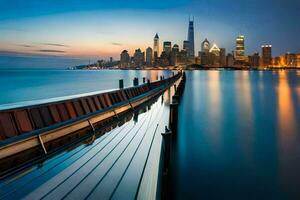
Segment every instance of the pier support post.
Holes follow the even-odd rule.
[[[169,120],[170,118],[169,125],[169,126],[174,135],[176,136],[177,132],[178,118],[178,102],[172,102],[174,103],[170,104],[170,115]]]
[[[163,161],[163,165],[162,172],[163,170],[162,185],[162,199],[168,199],[169,195],[169,190],[170,185],[169,182],[170,178],[169,180],[171,157],[171,149],[172,135],[172,131],[170,130],[166,127],[165,129],[166,129],[165,133],[160,134],[162,135],[163,158],[164,157]]]
[[[172,102],[175,103],[177,103],[177,105],[180,101],[180,96],[176,94],[172,97]]]
[[[133,80],[133,84],[134,86],[138,86],[139,85],[139,81],[138,78],[134,78]]]
[[[119,89],[123,89],[124,87],[124,83],[122,78],[120,81],[119,79]]]

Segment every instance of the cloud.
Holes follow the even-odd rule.
[[[40,49],[42,50],[38,50],[38,52],[51,53],[66,53],[66,51],[59,50],[49,49]]]
[[[52,43],[41,43],[42,45],[49,46],[63,47],[68,47],[68,46],[64,44]]]
[[[18,45],[18,46],[29,48],[35,47],[33,45],[22,44]]]
[[[120,43],[113,42],[110,44],[117,46],[122,46],[122,44]]]

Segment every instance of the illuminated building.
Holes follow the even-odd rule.
[[[287,53],[286,56],[286,66],[289,67],[296,67],[297,65],[297,55],[293,53]]]
[[[214,66],[215,67],[219,67],[220,65],[220,50],[216,44],[214,44],[209,51],[209,57],[210,65]]]
[[[151,47],[148,47],[146,50],[146,66],[152,66],[153,58],[152,60],[153,56],[153,51]]]
[[[280,65],[280,57],[278,56],[274,58],[272,58],[272,66],[275,67],[279,67]]]
[[[261,62],[263,67],[267,67],[272,65],[272,45],[262,45],[262,53]]]
[[[297,56],[297,67],[300,67],[300,53],[298,53]]]
[[[220,56],[220,50],[216,44],[214,44],[209,51],[211,53],[217,56]]]
[[[163,43],[163,51],[167,54],[171,53],[171,47],[172,49],[171,42],[167,41]]]
[[[207,38],[202,42],[201,47],[201,51],[207,53],[209,53],[210,48],[210,44],[208,40],[207,39]]]
[[[130,67],[130,57],[127,50],[123,50],[121,54],[120,55],[120,68],[126,68]]]
[[[239,62],[244,62],[245,60],[245,37],[243,35],[239,35],[236,39],[236,45],[235,56],[234,56],[236,61]]]
[[[249,59],[249,63],[250,67],[259,67],[260,62],[260,58],[259,53],[254,53],[253,55],[248,57]]]
[[[190,20],[192,19],[189,19],[188,35],[188,42],[189,40],[188,47],[188,56],[189,58],[193,58],[195,55],[194,40],[194,19]]]
[[[158,57],[159,53],[159,37],[157,33],[156,34],[154,38],[154,46],[153,47],[154,57],[155,61]]]

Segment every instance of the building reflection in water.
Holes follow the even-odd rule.
[[[235,91],[237,104],[239,118],[237,118],[237,126],[240,126],[241,130],[246,130],[244,131],[240,131],[237,136],[239,141],[238,143],[243,154],[243,157],[248,164],[254,161],[253,157],[254,153],[255,131],[252,99],[253,98],[250,77],[251,75],[249,71],[244,71],[240,72],[235,72],[235,82],[239,84],[235,84],[236,92]]]
[[[284,71],[280,71],[278,75],[278,85],[277,89],[278,97],[278,120],[277,124],[278,128],[278,149],[279,173],[281,182],[286,189],[292,192],[297,192],[298,188],[292,188],[291,185],[295,186],[300,184],[300,176],[298,172],[299,168],[296,167],[297,163],[299,163],[299,155],[293,154],[290,152],[299,153],[299,142],[296,140],[299,140],[297,127],[297,123],[295,112],[296,107],[295,106],[292,94],[292,87],[289,83],[288,78],[288,72]]]
[[[222,145],[223,139],[222,135],[221,126],[223,124],[223,120],[221,98],[221,88],[220,71],[209,71],[207,75],[208,75],[208,81],[207,85],[208,91],[208,105],[209,111],[208,113],[210,121],[209,129],[212,129],[208,133],[207,137],[209,137],[208,141],[210,141],[212,146],[211,147],[210,151],[211,150],[214,155],[217,155],[222,149]]]

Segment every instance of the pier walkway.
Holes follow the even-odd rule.
[[[120,118],[119,122],[106,130],[106,133],[99,136],[92,135],[79,143],[70,147],[51,157],[35,164],[4,177],[0,182],[0,199],[26,199],[30,200],[37,199],[153,199],[160,198],[160,193],[162,180],[162,168],[164,156],[164,148],[162,134],[167,130],[164,128],[169,126],[170,107],[170,100],[176,91],[171,85],[159,95],[152,97],[151,101],[144,103],[131,112],[127,113],[123,120]],[[181,81],[179,79],[173,83],[177,84]]]

